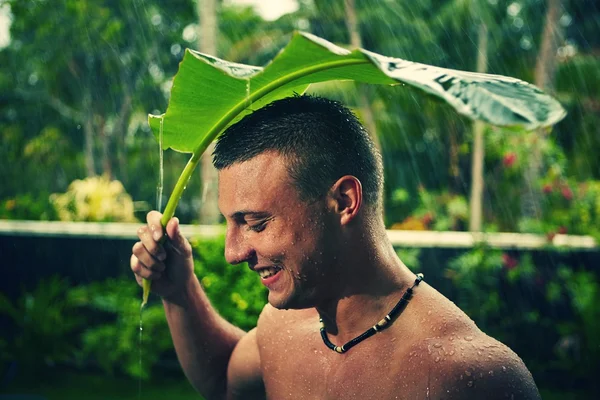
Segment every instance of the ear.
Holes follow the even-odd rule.
[[[346,225],[356,217],[362,206],[362,186],[360,181],[355,177],[351,175],[342,176],[331,188],[330,193],[330,200],[334,210],[339,216],[342,225]]]

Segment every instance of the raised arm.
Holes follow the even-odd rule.
[[[174,345],[181,365],[187,377],[194,387],[207,399],[224,399],[228,390],[227,371],[233,350],[245,333],[222,318],[212,307],[193,270],[193,262],[191,245],[181,233],[178,220],[173,217],[165,227],[169,240],[164,246],[158,243],[164,232],[160,223],[161,214],[154,211],[147,215],[147,225],[138,230],[139,241],[132,248],[131,267],[140,285],[143,278],[152,280],[152,292],[161,296]]]

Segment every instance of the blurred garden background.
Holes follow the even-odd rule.
[[[352,108],[373,136],[382,153],[385,170],[385,220],[401,258],[412,270],[424,272],[427,280],[466,311],[484,331],[509,345],[525,360],[545,399],[591,399],[600,396],[600,47],[600,6],[597,0],[255,0],[0,0],[0,399],[21,394],[43,399],[197,398],[177,364],[159,299],[153,298],[143,313],[143,331],[139,329],[141,292],[129,271],[129,258],[137,227],[148,212],[166,201],[189,156],[171,151],[164,152],[164,192],[159,196],[160,151],[147,123],[147,113],[160,114],[166,110],[172,79],[187,47],[244,64],[265,65],[284,47],[295,30],[308,31],[342,46],[361,47],[381,54],[449,68],[512,76],[533,83],[557,98],[569,114],[554,127],[532,132],[502,129],[466,120],[445,104],[406,86],[382,87],[343,82],[314,85],[309,91],[340,100]],[[216,174],[204,162],[187,187],[175,214],[188,226],[195,250],[197,273],[215,306],[224,316],[244,329],[252,328],[266,299],[265,289],[247,268],[225,264],[219,227],[222,222],[215,204]]]

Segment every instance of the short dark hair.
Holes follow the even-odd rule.
[[[246,161],[266,151],[276,151],[289,159],[288,170],[292,179],[298,188],[301,198],[308,201],[316,200],[323,197],[335,182],[344,175],[352,175],[359,179],[362,185],[365,204],[380,205],[383,182],[383,175],[381,157],[369,135],[352,112],[339,102],[311,95],[297,95],[275,101],[260,109],[256,110],[225,130],[217,141],[213,155],[213,164],[219,170],[240,162]]]

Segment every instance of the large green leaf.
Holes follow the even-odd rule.
[[[551,125],[563,118],[565,113],[559,103],[530,84],[511,78],[445,69],[381,55],[361,49],[349,51],[308,33],[297,33],[275,59],[264,68],[233,63],[193,51],[187,50],[173,83],[170,101],[166,113],[158,116],[149,115],[149,124],[161,142],[163,150],[169,148],[194,154],[182,173],[165,208],[161,222],[165,226],[174,213],[178,202],[202,154],[216,136],[228,126],[252,111],[277,99],[304,92],[311,83],[335,80],[351,80],[374,84],[408,84],[445,100],[460,113],[474,119],[480,119],[492,124],[506,126],[520,126],[530,129]],[[147,301],[151,282],[144,279],[143,305]]]
[[[381,55],[361,49],[349,51],[308,33],[297,33],[275,59],[264,68],[228,62],[188,49],[173,83],[170,102],[165,114],[158,116],[151,115],[149,121],[154,133],[158,136],[160,128],[160,121],[163,117],[163,147],[183,152],[200,152],[225,128],[248,113],[274,100],[296,93],[303,93],[311,83],[335,80],[351,80],[375,84],[407,84],[443,99],[463,115],[499,126],[518,126],[531,129],[554,124],[565,116],[565,112],[558,102],[532,85],[517,79],[495,75],[474,73],[441,68]]]

